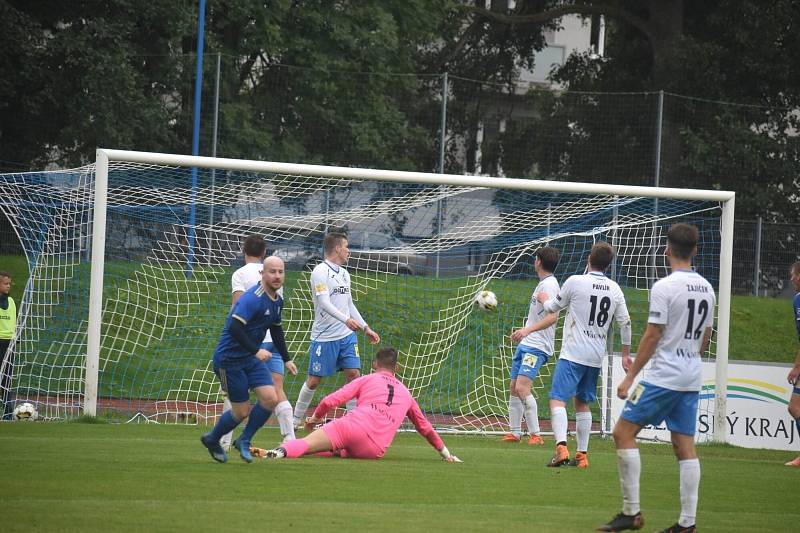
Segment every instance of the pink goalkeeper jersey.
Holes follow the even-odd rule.
[[[420,409],[416,401],[402,382],[391,373],[379,371],[360,377],[325,397],[316,408],[314,416],[319,419],[324,418],[328,411],[354,398],[358,400],[356,410],[347,413],[345,419],[360,426],[376,446],[385,451],[391,443],[396,433],[406,416],[410,419],[416,429],[437,450],[444,448],[444,443]]]

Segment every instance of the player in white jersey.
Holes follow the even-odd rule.
[[[597,399],[596,390],[603,359],[606,354],[608,333],[613,319],[617,321],[620,327],[623,360],[628,364],[630,359],[631,330],[630,319],[624,295],[618,284],[603,274],[614,258],[614,249],[606,242],[596,242],[592,248],[588,257],[586,274],[572,276],[566,280],[556,298],[550,299],[544,294],[537,295],[546,312],[556,312],[567,307],[563,331],[562,345],[549,394],[552,426],[556,443],[555,452],[547,466],[556,467],[567,465],[588,468],[588,445],[592,422],[590,406]],[[566,405],[570,399],[574,399],[576,427],[577,451],[575,457],[571,462],[566,442],[568,423]]]
[[[348,241],[345,235],[340,233],[329,233],[324,240],[325,260],[314,268],[311,275],[311,289],[315,312],[309,351],[308,376],[301,389],[294,410],[294,422],[296,427],[302,426],[306,417],[306,412],[323,377],[328,377],[342,370],[348,383],[359,377],[361,365],[358,350],[356,332],[362,330],[372,345],[380,342],[380,336],[368,326],[355,306],[352,298],[349,273],[344,267],[350,255]],[[355,408],[355,399],[347,403],[348,410]]]
[[[263,266],[262,262],[267,247],[262,237],[255,235],[250,235],[245,241],[243,248],[245,259],[245,265],[236,270],[231,278],[232,306],[234,306],[243,293],[261,281]],[[285,369],[293,375],[297,375],[297,368],[291,358],[290,354],[276,354],[280,356],[270,358],[267,363],[271,373],[278,400],[274,410],[282,435],[283,441],[294,439],[293,410],[283,388]],[[276,350],[268,329],[261,347],[275,355]],[[223,437],[221,443],[226,449],[230,448],[232,434],[228,434]],[[282,298],[284,294],[283,287],[277,291]],[[226,409],[229,401],[226,396]]]
[[[654,284],[651,290],[648,323],[635,359],[617,390],[618,397],[627,400],[613,431],[617,452],[623,501],[623,511],[598,530],[603,531],[618,531],[626,529],[639,529],[644,525],[639,498],[640,458],[635,438],[643,426],[666,422],[679,465],[681,513],[678,522],[663,531],[668,532],[694,532],[700,475],[700,467],[694,443],[699,395],[702,383],[701,356],[707,349],[711,336],[716,299],[713,287],[700,275],[692,270],[691,261],[696,252],[699,235],[697,227],[686,224],[675,224],[668,230],[666,252],[672,273]],[[652,358],[652,366],[630,395],[628,393],[637,375]]]
[[[547,313],[537,298],[538,294],[544,293],[552,297],[559,293],[559,284],[553,273],[559,260],[559,251],[551,247],[542,247],[537,250],[534,265],[539,281],[532,295],[525,327],[515,330],[511,336],[513,342],[519,343],[513,357],[510,375],[509,423],[510,432],[501,439],[505,442],[519,442],[521,437],[521,422],[524,413],[529,433],[528,445],[543,445],[544,442],[540,435],[537,401],[531,393],[533,380],[538,374],[541,367],[548,362],[554,351],[555,327],[559,313]]]

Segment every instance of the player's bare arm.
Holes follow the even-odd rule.
[[[256,352],[255,357],[261,361],[267,361],[272,357],[272,353],[265,349],[261,348]]]
[[[371,344],[375,345],[381,342],[381,338],[378,333],[373,330],[368,326],[365,325],[364,332],[368,339]]]
[[[703,339],[701,345],[701,353],[706,353],[707,349],[708,350],[713,331],[712,327],[708,327],[704,332]]]
[[[628,396],[628,392],[634,380],[641,370],[652,357],[659,342],[663,334],[664,325],[649,323],[640,342],[636,357],[633,362],[625,377],[618,387],[617,392],[617,396],[621,399],[626,399]]]
[[[232,293],[232,299],[231,308],[233,308],[244,293],[244,291],[236,291]]]
[[[787,377],[789,383],[793,385],[798,384],[798,379],[800,379],[800,348],[796,353],[794,365],[790,371]]]
[[[558,319],[558,313],[550,313],[541,320],[528,327],[519,328],[512,333],[511,338],[513,342],[517,343],[519,342],[530,334],[534,332],[546,329],[556,323]]]

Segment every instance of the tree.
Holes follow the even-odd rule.
[[[765,215],[775,220],[797,220],[796,182],[798,114],[794,111],[800,103],[800,66],[788,59],[800,51],[800,38],[796,29],[800,15],[793,0],[764,3],[753,0],[714,0],[687,3],[681,0],[559,1],[522,0],[513,11],[489,10],[469,5],[462,8],[468,21],[498,28],[517,28],[527,25],[532,32],[540,32],[537,26],[567,14],[607,17],[606,55],[600,59],[588,53],[574,54],[552,77],[571,91],[611,92],[624,91],[662,91],[747,104],[736,106],[665,95],[663,106],[664,119],[661,132],[661,184],[670,186],[713,187],[738,190],[742,194],[736,208],[740,216]],[[513,143],[525,142],[525,137],[543,129],[545,121],[559,120],[574,131],[560,145],[559,167],[546,176],[643,184],[651,183],[655,164],[647,171],[647,161],[614,171],[615,160],[655,144],[654,127],[646,124],[655,114],[656,99],[649,98],[650,111],[617,116],[605,114],[592,101],[600,98],[572,93],[556,99],[535,118],[512,128],[498,140],[498,153],[512,153]],[[548,167],[523,154],[513,163],[517,168],[542,170]],[[454,52],[469,47],[472,37],[467,30],[449,47]]]
[[[180,45],[185,32],[191,32],[189,2],[143,3],[132,0],[56,2],[28,2],[12,0],[1,4],[0,25],[5,42],[0,45],[0,60],[6,80],[0,92],[0,132],[0,159],[38,168],[52,163],[62,166],[74,166],[92,160],[95,147],[102,146],[179,151],[182,143],[176,125],[185,79],[183,72],[175,68],[173,59],[182,52]]]
[[[341,163],[409,169],[433,168],[435,157],[434,77],[409,76],[433,41],[453,4],[434,0],[414,0],[395,4],[378,1],[238,1],[208,0],[206,20],[206,52],[223,54],[220,155],[293,161]],[[132,0],[78,0],[71,2],[28,2],[13,0],[0,3],[0,64],[5,72],[17,73],[0,81],[0,159],[18,162],[21,167],[66,166],[91,161],[98,146],[186,153],[191,132],[196,14],[196,1],[143,3]],[[203,123],[210,132],[211,61],[206,60]],[[204,154],[210,152],[210,135],[203,135]]]

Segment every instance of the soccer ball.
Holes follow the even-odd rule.
[[[26,402],[16,406],[13,412],[14,420],[25,421],[34,421],[38,418],[38,414],[33,404]]]
[[[498,302],[496,295],[491,291],[485,290],[479,292],[475,297],[474,302],[477,306],[484,310],[491,311],[496,309]]]

